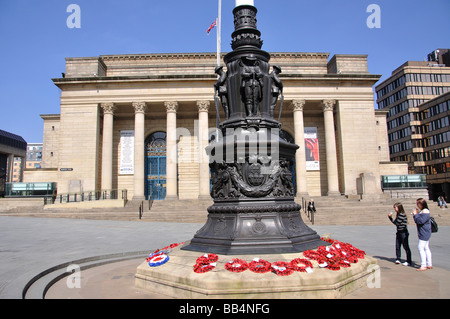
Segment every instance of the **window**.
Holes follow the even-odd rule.
[[[406,82],[450,82],[450,75],[446,74],[422,74],[413,73],[409,74],[405,75]]]

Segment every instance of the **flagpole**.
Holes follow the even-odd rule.
[[[217,31],[217,66],[220,66],[221,64],[221,14],[222,4],[222,0],[218,0],[218,12]]]

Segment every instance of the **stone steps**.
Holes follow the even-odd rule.
[[[154,201],[149,211],[148,201],[144,201],[144,207],[141,218],[139,220],[139,205],[135,203],[128,204],[123,208],[100,209],[60,211],[54,210],[50,211],[40,208],[3,213],[3,215],[57,218],[91,219],[106,220],[117,220],[157,222],[204,223],[207,219],[207,208],[213,204],[213,200],[176,200],[174,201]],[[341,198],[335,199],[328,197],[316,197],[315,200],[317,212],[314,219],[314,225],[392,225],[386,215],[394,210],[392,204],[398,200],[391,199],[381,200],[372,202]],[[440,209],[434,202],[430,202],[430,211],[440,226],[450,225],[450,209]],[[408,224],[415,225],[410,213],[415,206],[415,200],[404,201],[404,208],[408,215]],[[312,224],[302,209],[301,216],[306,225]],[[301,204],[301,199],[295,201]]]
[[[141,219],[145,221],[166,222],[175,222],[198,223],[204,223],[207,219],[207,208],[213,204],[213,200],[175,200],[171,201],[167,200],[168,201],[154,201],[150,210],[151,211],[145,211]]]
[[[389,225],[391,224],[387,216],[388,212],[394,212],[393,204],[398,201],[402,203],[408,216],[408,225],[414,225],[414,221],[410,213],[415,207],[415,199],[406,199],[402,200],[389,198],[385,200],[380,200],[372,202],[352,200],[333,200],[324,197],[315,199],[316,213],[314,217],[314,225]],[[450,209],[440,209],[435,202],[429,201],[429,207],[431,214],[436,220],[438,224],[443,226],[450,225]],[[306,214],[302,215],[303,220],[307,221]]]

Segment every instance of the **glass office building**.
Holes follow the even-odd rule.
[[[387,121],[390,159],[394,162],[408,162],[408,174],[426,174],[429,187],[430,199],[434,199],[441,195],[450,196],[450,161],[449,157],[450,137],[450,67],[449,59],[450,50],[439,49],[428,55],[428,61],[409,61],[393,71],[391,76],[376,87],[377,101],[379,109],[388,109]]]

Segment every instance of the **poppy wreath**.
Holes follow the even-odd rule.
[[[338,271],[336,270],[340,270],[340,264],[334,260],[331,260],[327,261],[327,263],[328,265],[325,267],[331,270]]]
[[[336,246],[332,245],[334,246],[326,246],[328,247],[321,246],[318,250],[323,254],[321,255],[325,255],[327,264],[326,268],[333,270],[340,270],[341,267],[350,267],[350,263],[344,261],[347,255],[349,255],[344,251],[337,247],[341,247],[341,246],[336,247]]]
[[[199,264],[213,263],[217,261],[219,257],[215,254],[205,254],[197,258],[196,263]]]
[[[330,259],[334,258],[339,255],[339,252],[335,250],[328,250],[328,251],[321,247],[319,247],[318,251],[319,253],[323,258]]]
[[[348,243],[345,243],[335,240],[333,245],[342,251],[344,251],[351,256],[353,256],[357,258],[362,259],[364,258],[365,253],[364,251],[359,249]]]
[[[215,268],[216,267],[216,263],[215,262],[213,263],[198,263],[193,266],[193,268],[194,272],[199,273],[204,273],[209,271]]]
[[[358,262],[358,258],[354,256],[350,255],[347,255],[346,257],[346,261],[347,260],[351,263],[356,263]]]
[[[306,268],[311,267],[309,268],[313,268],[312,263],[308,260],[306,259],[296,258],[290,262],[289,265],[290,268],[295,271],[302,272],[306,272]],[[303,264],[305,266],[299,266],[299,264]]]
[[[254,260],[249,263],[249,268],[252,272],[259,273],[265,273],[271,270],[271,263],[265,260],[257,258],[254,259]]]
[[[321,264],[325,261],[326,257],[320,252],[318,251],[308,250],[303,252],[303,256],[312,260],[314,260],[320,263]]]
[[[246,271],[244,270],[248,269],[248,263],[244,260],[237,258],[235,258],[230,261],[228,261],[225,265],[225,269],[229,271],[238,273],[241,272]]]
[[[148,263],[150,267],[156,267],[164,264],[169,261],[169,256],[165,254],[161,253],[162,254],[157,254],[152,257],[149,257],[148,259]]]
[[[271,268],[272,266],[272,270],[276,275],[281,276],[286,276],[291,275],[294,271],[293,269],[289,267],[289,263],[281,261],[277,261],[277,262],[272,263]]]
[[[216,261],[218,260],[218,256],[215,254],[205,254],[197,258],[196,263],[193,267],[194,272],[199,273],[204,273],[209,271],[215,268],[216,266]]]
[[[171,252],[171,248],[170,250],[169,246],[159,249],[155,250],[153,253],[154,255],[161,254],[169,254]]]
[[[167,246],[163,248],[155,250],[153,254],[162,253],[166,254],[170,253],[171,250],[176,247],[185,243],[183,242],[179,243],[174,243]]]
[[[365,253],[364,251],[359,249],[352,246],[351,245],[350,251],[351,249],[351,254],[357,258],[360,259],[364,259]]]
[[[345,256],[345,258],[354,263],[356,263],[358,258],[359,259],[363,259],[365,254],[365,252],[352,246],[353,245],[342,243],[339,244],[340,253]]]
[[[180,242],[182,243],[174,243],[168,246],[168,248],[172,249],[180,245],[184,244],[184,242]]]
[[[334,240],[330,238],[326,238],[322,237],[321,240],[327,242],[331,244],[333,244]]]
[[[358,258],[357,258],[347,251],[343,249],[339,252],[339,257],[338,257],[340,265],[344,267],[350,267],[351,262],[352,263],[356,263],[358,262]]]
[[[345,259],[344,260],[343,258],[339,260],[338,263],[341,266],[339,267],[347,268],[351,266],[349,261]]]

